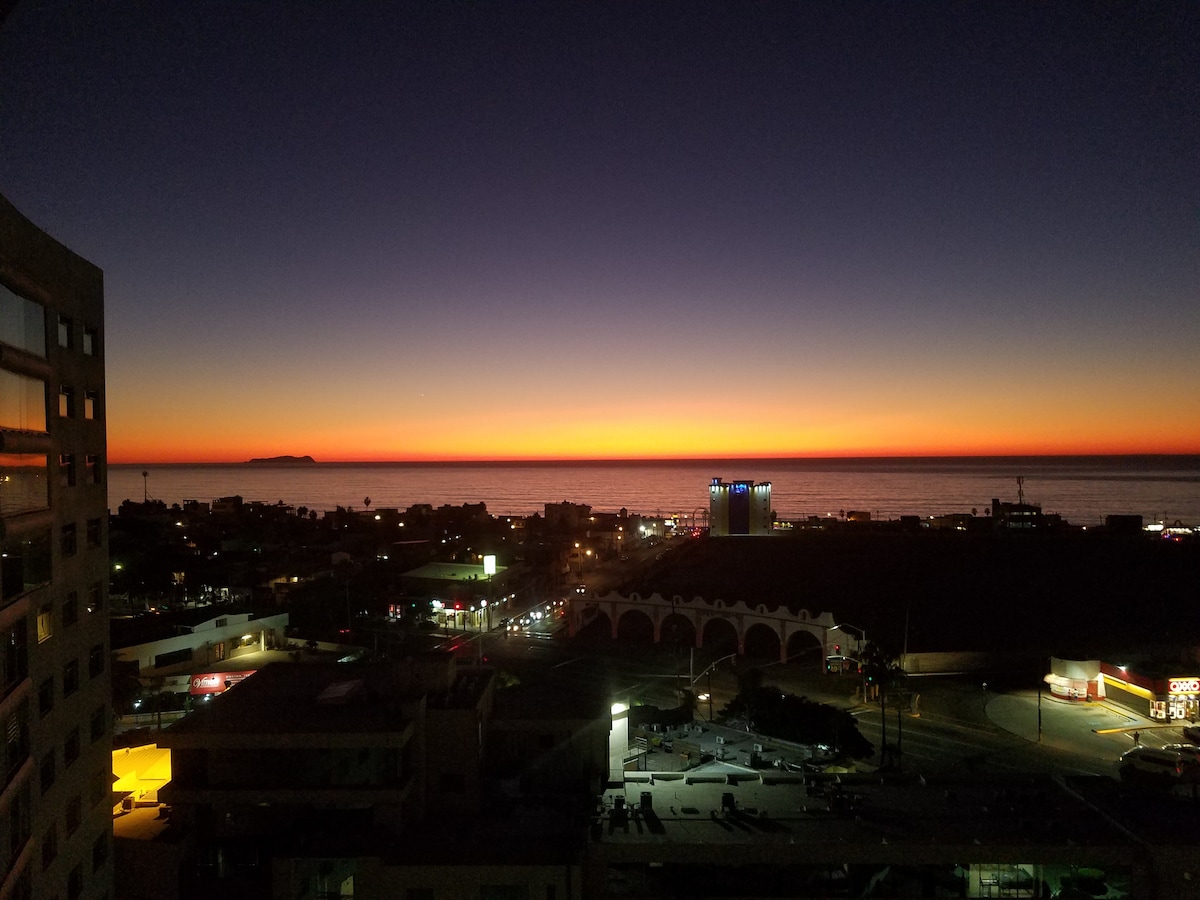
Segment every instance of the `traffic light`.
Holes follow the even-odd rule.
[[[835,644],[834,651],[835,649],[835,654],[840,654],[840,644]]]

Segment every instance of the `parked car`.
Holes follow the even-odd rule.
[[[1200,746],[1189,743],[1172,743],[1164,746],[1163,749],[1169,751],[1176,752],[1193,764],[1200,765]]]
[[[1200,725],[1187,725],[1182,730],[1184,739],[1191,742],[1194,744],[1200,745]]]
[[[1138,780],[1151,781],[1200,780],[1200,765],[1193,754],[1165,748],[1156,748],[1139,746],[1127,751],[1122,755],[1118,764],[1118,771],[1122,781],[1134,781]]]

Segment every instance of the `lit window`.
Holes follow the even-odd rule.
[[[99,395],[97,391],[85,391],[84,396],[84,418],[88,420],[93,420],[96,418]]]
[[[51,605],[48,603],[43,605],[38,609],[37,624],[38,639],[39,643],[48,640],[53,634],[53,610]]]

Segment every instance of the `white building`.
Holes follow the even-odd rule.
[[[710,536],[742,535],[770,535],[773,530],[771,506],[771,482],[757,484],[749,480],[741,480],[725,483],[715,476],[710,483],[710,512],[709,516]]]

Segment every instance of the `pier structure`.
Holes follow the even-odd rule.
[[[648,624],[654,643],[660,643],[669,632],[683,644],[701,648],[707,643],[735,637],[739,656],[745,653],[747,636],[757,629],[766,629],[777,638],[782,663],[801,653],[820,649],[822,660],[830,655],[831,640],[830,633],[839,627],[830,612],[814,614],[805,609],[794,609],[784,604],[770,605],[764,603],[749,605],[742,601],[728,602],[718,599],[708,600],[702,597],[685,598],[677,595],[665,597],[657,593],[645,596],[632,592],[627,596],[612,592],[606,595],[576,596],[569,601],[568,628],[571,637],[600,617],[607,618],[613,640],[621,637],[623,632],[646,633]]]

